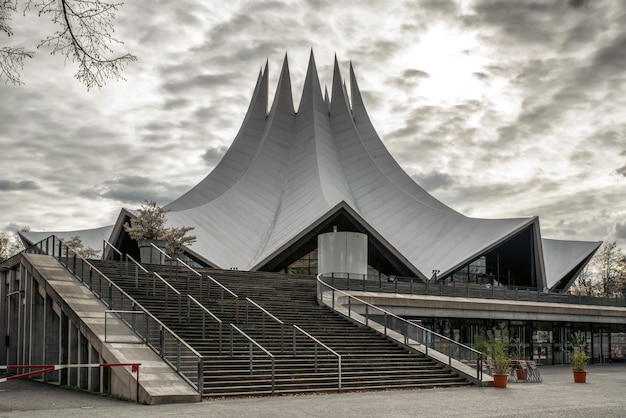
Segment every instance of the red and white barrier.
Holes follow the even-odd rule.
[[[53,365],[49,364],[45,365],[0,365],[0,371],[7,370],[15,370],[24,369],[33,370],[28,372],[10,376],[4,378],[0,378],[0,383],[27,377],[35,375],[64,369],[77,368],[113,367],[118,367],[131,366],[131,373],[136,373],[136,391],[137,399],[138,401],[139,385],[139,367],[142,363],[95,363],[93,364],[69,364]]]

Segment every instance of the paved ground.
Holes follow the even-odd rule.
[[[205,401],[201,403],[147,406],[100,396],[68,390],[32,381],[20,380],[0,384],[0,417],[101,417],[198,417],[202,416],[221,417],[446,417],[610,417],[626,417],[626,364],[590,366],[587,384],[573,384],[571,369],[561,366],[541,367],[543,383],[510,383],[508,389],[480,388],[436,389],[292,396],[217,400]]]

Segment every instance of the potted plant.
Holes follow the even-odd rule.
[[[502,388],[506,388],[507,384],[511,359],[509,352],[509,333],[505,323],[500,323],[497,327],[493,327],[492,329],[487,331],[486,336],[478,334],[475,338],[476,341],[475,348],[483,352],[486,357],[490,358],[493,364],[493,370],[492,374],[494,381],[494,387]]]
[[[511,340],[511,344],[515,349],[515,358],[518,362],[518,366],[515,370],[516,376],[518,380],[527,380],[528,376],[528,371],[527,367],[522,367],[522,362],[524,359],[524,343],[522,339],[518,337]]]
[[[574,379],[575,383],[586,383],[588,356],[586,350],[586,342],[581,331],[576,331],[573,336],[571,343],[570,341],[571,348],[568,352],[571,366],[573,371]]]
[[[197,237],[185,235],[194,227],[182,227],[178,228],[174,227],[166,228],[166,215],[168,210],[158,206],[156,202],[146,200],[144,204],[139,208],[137,216],[124,224],[125,230],[133,240],[138,241],[141,263],[162,264],[164,260],[160,251],[154,248],[152,244],[162,251],[170,250],[171,251],[184,252],[184,246],[194,243]]]

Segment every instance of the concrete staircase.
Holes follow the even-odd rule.
[[[111,261],[95,261],[93,264],[204,356],[204,396],[231,396],[332,391],[339,390],[338,358],[299,331],[294,331],[295,324],[341,356],[341,390],[367,390],[456,386],[472,384],[427,357],[406,351],[369,328],[356,325],[316,303],[316,277],[286,275],[281,273],[249,272],[207,269],[199,269],[203,279],[183,268],[155,265],[143,265],[151,273],[147,276],[142,273],[136,278],[134,265]],[[217,321],[188,299],[187,294],[192,296],[222,321],[221,334]],[[233,324],[273,355],[273,359],[229,325]],[[154,271],[181,293],[180,304],[174,291],[153,276]],[[237,295],[238,300],[208,279],[207,274]],[[247,297],[284,323],[279,323],[250,302]],[[254,361],[249,360],[251,347]]]

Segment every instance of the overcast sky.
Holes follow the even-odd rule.
[[[113,47],[119,54],[130,52],[139,58],[124,70],[125,81],[109,81],[105,88],[89,91],[73,78],[77,67],[41,47],[21,72],[24,86],[0,85],[0,231],[30,226],[34,230],[73,230],[113,224],[121,208],[136,208],[147,198],[164,205],[188,190],[211,171],[231,143],[241,124],[261,66],[269,60],[271,92],[275,87],[283,57],[288,53],[296,104],[300,97],[310,49],[314,51],[322,86],[331,84],[333,57],[336,53],[345,79],[351,60],[374,127],[401,166],[421,185],[450,206],[468,216],[492,218],[539,215],[543,237],[594,241],[614,239],[626,245],[626,3],[621,0],[574,1],[570,0],[382,1],[244,1],[214,2],[187,0],[176,1],[130,0],[117,13],[115,36],[125,44]],[[12,22],[15,36],[0,38],[0,44],[30,48],[55,30],[46,17],[15,15]]]

